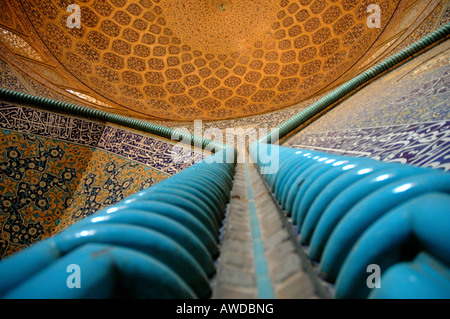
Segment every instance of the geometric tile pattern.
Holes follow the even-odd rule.
[[[176,161],[176,147],[175,142],[118,127],[114,127],[101,123],[33,108],[0,103],[0,259],[47,237],[104,207],[109,206],[138,191],[148,187],[175,174],[203,158],[203,154],[196,149],[191,157],[182,157],[183,161]]]
[[[69,1],[44,0],[20,0],[13,6],[24,19],[22,23],[32,25],[38,36],[34,41],[36,46],[45,45],[44,49],[51,53],[65,70],[93,91],[116,104],[140,113],[171,120],[216,120],[242,117],[271,111],[300,102],[333,82],[358,61],[363,54],[376,40],[394,13],[400,0],[330,1],[318,0],[224,1],[175,1],[143,0],[130,2],[119,0],[87,0],[81,2],[81,29],[69,29],[66,23],[70,14],[66,11]],[[379,4],[382,11],[382,29],[368,28],[366,21],[369,14],[367,8],[369,4]]]
[[[126,197],[169,177],[168,175],[138,163],[96,148],[93,152],[81,179],[80,179],[69,204],[60,218],[60,222],[55,230],[57,232],[85,217],[105,207],[112,205]]]
[[[353,95],[285,141],[282,145],[299,148],[309,148],[347,155],[372,157],[384,161],[393,161],[446,170],[450,170],[450,107],[450,43],[446,42],[438,46],[374,81]]]
[[[360,70],[361,65],[356,65],[356,70],[364,71],[366,67],[372,66],[425,36],[448,23],[450,14],[450,1],[446,0],[441,0],[427,3],[419,1],[412,3],[406,3],[407,8],[406,12],[398,16],[396,14],[387,28],[377,40],[377,45],[370,50],[376,54],[368,54],[361,61],[365,66]],[[203,122],[203,128],[207,129],[211,127],[218,128],[224,131],[227,128],[242,128],[245,130],[249,128],[266,128],[270,130],[281,124],[302,110],[326,95],[325,91],[295,105],[275,111],[262,114],[249,116],[242,118],[208,122]],[[182,126],[192,130],[192,123],[187,122],[181,123],[173,123],[167,122],[160,124],[172,127],[177,127]],[[388,109],[384,108],[383,113],[390,111],[392,115],[390,116],[391,120],[399,117],[395,113],[395,108]],[[346,126],[350,123],[348,121],[337,121],[340,127]],[[433,114],[421,113],[422,120],[427,120],[427,116]],[[399,34],[403,35],[399,40]],[[339,116],[336,116],[336,120],[339,120]],[[334,126],[333,121],[329,125]],[[354,76],[358,73],[353,71]],[[439,64],[444,65],[445,61]],[[403,8],[398,9],[403,12]],[[393,39],[397,39],[394,44]],[[426,10],[422,9],[427,6]],[[398,29],[401,25],[402,29]],[[398,6],[403,6],[403,3]]]
[[[0,227],[0,258],[8,255],[40,240],[52,234],[59,222],[59,218],[68,206],[91,155],[92,148],[36,136],[3,130],[0,136]]]
[[[439,121],[435,122],[417,124],[395,125],[391,126],[341,130],[310,134],[290,140],[288,146],[296,148],[305,148],[337,154],[360,157],[359,156],[374,158],[381,161],[407,163],[413,165],[425,167],[430,167],[450,171],[450,121]]]
[[[202,152],[193,150],[189,163],[175,142],[129,130],[120,127],[107,125],[93,121],[27,107],[18,106],[0,102],[0,128],[3,128],[29,134],[38,135],[102,149],[109,152],[140,163],[169,175],[173,175],[203,158]],[[177,155],[183,156],[180,161]]]

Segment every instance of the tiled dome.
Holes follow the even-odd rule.
[[[172,120],[216,120],[241,117],[268,112],[295,104],[313,95],[333,83],[346,71],[356,64],[361,63],[361,57],[379,36],[396,9],[400,0],[345,0],[341,1],[309,0],[216,0],[210,1],[144,0],[136,1],[114,0],[89,0],[77,1],[81,8],[81,28],[68,28],[67,21],[71,13],[66,11],[70,1],[46,0],[20,0],[21,7],[45,47],[60,64],[62,68],[86,87],[112,105],[157,118]],[[382,12],[382,29],[367,27],[368,7],[371,3],[380,5]]]

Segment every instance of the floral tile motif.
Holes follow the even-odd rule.
[[[2,130],[0,136],[0,258],[32,244],[52,234],[59,223],[59,218],[67,208],[88,163],[93,150],[92,148],[41,137]]]
[[[435,168],[450,171],[450,121],[439,121],[429,123],[397,125],[382,127],[364,128],[332,131],[305,135],[297,138],[291,139],[288,144],[290,147],[312,149],[337,154],[360,157],[370,157],[381,161],[406,163],[418,166]]]
[[[0,59],[0,87],[6,88],[12,90],[23,93],[30,93],[23,83],[22,82],[13,71],[9,68],[7,63]]]
[[[176,142],[119,127],[113,127],[102,123],[32,108],[0,103],[0,259],[58,232],[82,218],[113,204],[138,191],[148,187],[175,174],[203,158],[202,152],[195,150],[189,161],[176,162]]]
[[[177,155],[182,153],[178,150],[175,142],[169,143],[161,139],[140,134],[122,129],[123,128],[108,126],[105,129],[99,142],[97,148],[122,156],[128,159],[142,163],[157,170],[168,174],[173,175],[194,163],[201,161],[204,157],[201,151],[193,150],[192,162],[186,164],[184,160],[178,160]]]
[[[446,170],[450,170],[450,145],[449,141],[450,131],[450,85],[449,46],[445,43],[373,82],[344,101],[336,107],[284,142],[282,145],[299,148],[309,148],[342,154],[373,157],[385,161],[395,161]]]
[[[135,193],[169,177],[170,175],[160,172],[128,159],[98,149],[93,152],[88,165],[68,206],[61,218],[61,222],[57,228],[57,232],[81,219],[101,209],[114,204]]]

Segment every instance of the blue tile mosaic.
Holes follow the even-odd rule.
[[[105,128],[105,124],[95,122],[82,119],[54,113],[42,110],[8,104],[0,102],[0,126],[1,128],[23,133],[42,136],[92,147],[96,146]]]
[[[182,160],[176,160],[180,151],[175,141],[171,142],[128,130],[120,127],[114,127],[93,121],[22,106],[18,106],[0,102],[0,128],[27,134],[31,134],[92,147],[98,148],[140,163],[162,172],[173,175],[205,157],[200,150],[193,150],[189,162],[184,155]]]
[[[107,126],[104,131],[102,136],[97,146],[98,149],[101,149],[140,163],[144,164],[162,172],[172,175],[190,166],[194,163],[202,160],[204,156],[201,151],[194,151],[191,157],[192,161],[188,163],[176,160],[179,151],[176,145],[152,137],[141,135],[137,133],[124,130],[122,128]]]
[[[397,125],[380,127],[340,130],[305,135],[289,141],[289,147],[302,148],[319,150],[342,155],[372,157],[381,161],[406,163],[419,166],[430,167],[450,171],[450,121],[437,121],[428,123]]]

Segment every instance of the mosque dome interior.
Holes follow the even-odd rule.
[[[0,279],[0,298],[213,298],[217,299],[386,298],[450,298],[448,234],[450,119],[450,0],[0,0],[0,274],[10,274],[8,280]],[[102,269],[81,279],[97,287],[106,275],[114,283],[94,290],[70,288],[65,267],[71,259],[83,269]],[[381,265],[383,289],[369,283],[367,265]]]

